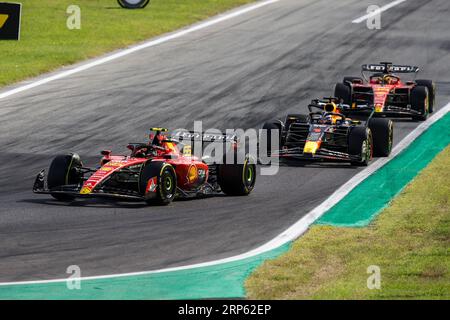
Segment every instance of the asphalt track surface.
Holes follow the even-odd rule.
[[[65,278],[68,265],[80,265],[83,277],[150,270],[209,261],[243,253],[268,241],[302,217],[361,169],[345,165],[283,166],[276,176],[259,176],[254,192],[248,197],[219,197],[188,201],[177,201],[168,207],[148,207],[139,203],[108,202],[84,200],[68,204],[59,203],[46,196],[32,194],[31,187],[36,173],[42,168],[47,168],[53,155],[74,150],[93,164],[100,150],[110,148],[117,152],[125,152],[126,142],[145,141],[148,127],[191,128],[194,120],[202,120],[205,128],[259,128],[265,120],[281,117],[290,112],[303,112],[310,99],[332,94],[333,85],[345,75],[358,75],[360,64],[388,60],[395,63],[420,65],[423,70],[419,77],[434,79],[438,85],[437,108],[450,101],[450,36],[450,3],[446,0],[409,0],[382,13],[382,30],[368,30],[365,23],[351,24],[352,20],[366,14],[366,9],[373,1],[284,0],[188,35],[4,99],[0,103],[0,282]],[[395,143],[418,125],[414,122],[402,120],[395,123]]]

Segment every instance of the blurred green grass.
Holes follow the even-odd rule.
[[[112,50],[125,47],[137,42],[171,31],[196,22],[234,7],[248,3],[255,0],[152,0],[150,5],[146,9],[134,10],[121,9],[115,0],[23,0],[21,35],[21,41],[0,41],[0,50],[2,59],[0,59],[0,87],[82,60],[94,57]],[[69,30],[65,24],[69,16],[66,12],[68,6],[74,4],[81,8],[81,30]]]

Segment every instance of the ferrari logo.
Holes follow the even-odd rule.
[[[8,20],[9,16],[8,14],[0,14],[0,30],[3,27],[7,20]]]

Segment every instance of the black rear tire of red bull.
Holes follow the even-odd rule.
[[[123,8],[130,9],[137,9],[144,8],[149,4],[150,0],[118,0],[119,5]]]
[[[82,167],[82,163],[80,158],[78,154],[74,154],[70,153],[65,155],[59,155],[54,158],[50,166],[47,177],[47,184],[49,189],[51,190],[61,186],[68,185],[78,184],[81,178],[79,174],[75,169]],[[74,197],[66,194],[51,193],[51,196],[56,199],[62,201],[70,201],[74,199]]]

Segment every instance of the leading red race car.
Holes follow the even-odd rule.
[[[44,169],[39,173],[34,183],[33,192],[40,194],[49,194],[58,200],[69,201],[79,197],[107,197],[125,200],[143,200],[150,204],[166,205],[172,202],[176,197],[189,198],[205,195],[214,195],[222,192],[228,195],[244,196],[250,194],[255,185],[256,167],[250,157],[246,156],[243,164],[234,163],[228,164],[208,163],[191,154],[191,145],[183,144],[178,140],[167,135],[167,129],[159,128],[151,128],[150,143],[132,143],[127,146],[131,151],[131,155],[112,155],[110,150],[102,151],[102,156],[99,168],[90,168],[84,167],[78,154],[73,153],[56,156],[50,166],[46,180]],[[224,135],[217,138],[223,142],[232,139],[236,144],[236,138]],[[215,142],[214,138],[208,140],[201,136],[202,142]]]
[[[343,83],[337,83],[335,87],[335,92],[334,96],[342,99],[343,103],[351,106],[356,110],[358,105],[368,104],[374,107],[375,111],[374,116],[405,117],[410,117],[415,120],[425,121],[430,113],[432,113],[435,101],[435,83],[430,80],[416,80],[404,81],[396,74],[405,73],[412,73],[417,74],[419,70],[417,66],[398,65],[394,65],[390,62],[382,62],[379,64],[367,64],[362,66],[362,77],[344,77]],[[367,79],[365,72],[371,73],[369,79]]]

